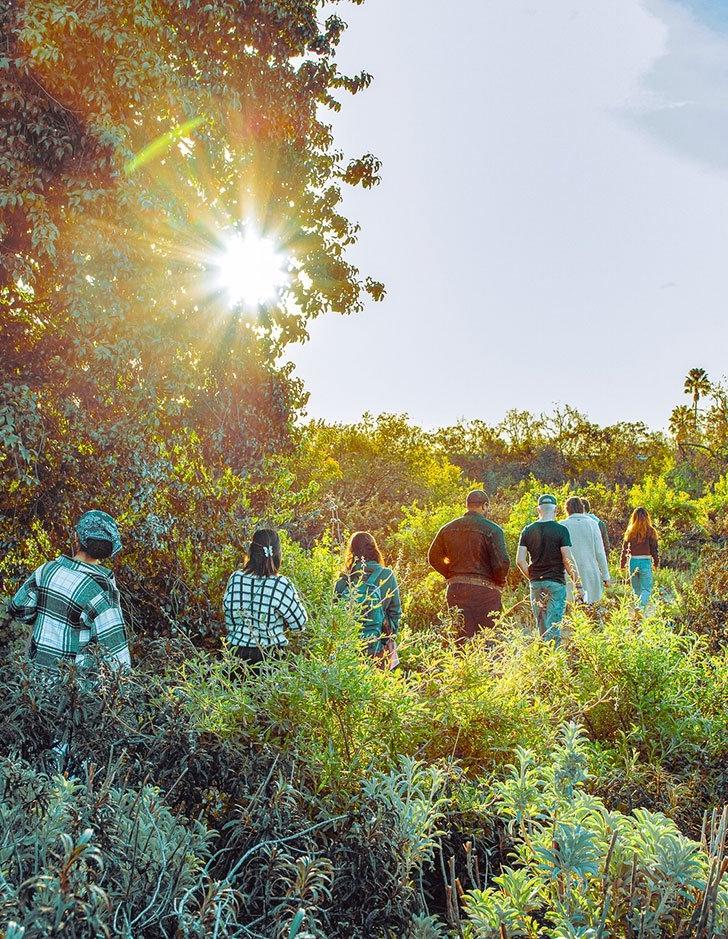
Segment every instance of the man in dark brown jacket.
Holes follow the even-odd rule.
[[[430,565],[447,579],[447,600],[449,608],[460,610],[462,615],[459,640],[472,638],[481,628],[494,626],[493,616],[502,610],[501,594],[510,566],[503,530],[493,522],[486,518],[487,494],[481,490],[473,490],[467,497],[465,514],[442,527],[436,536],[429,550],[428,557]]]

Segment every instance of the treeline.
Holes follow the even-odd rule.
[[[705,408],[689,408],[691,433],[678,423],[684,416],[685,406],[675,407],[669,433],[652,430],[642,423],[622,422],[602,428],[568,405],[547,415],[511,410],[497,426],[480,421],[463,422],[431,432],[417,428],[401,415],[366,416],[355,425],[314,422],[305,426],[296,460],[296,490],[301,493],[311,485],[315,500],[298,513],[295,532],[304,541],[316,540],[330,524],[348,530],[366,527],[385,539],[400,528],[410,510],[453,505],[472,484],[480,484],[492,497],[493,517],[505,524],[514,506],[533,483],[562,491],[576,490],[592,497],[609,526],[613,542],[620,539],[627,514],[636,503],[644,503],[670,533],[673,549],[680,540],[687,552],[674,562],[686,563],[701,544],[728,536],[728,503],[726,475],[728,464],[728,389],[718,382],[704,392]]]

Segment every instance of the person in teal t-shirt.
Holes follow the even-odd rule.
[[[582,587],[577,568],[572,555],[570,534],[567,528],[555,521],[557,501],[553,495],[545,494],[539,497],[537,505],[539,520],[525,527],[520,537],[516,564],[529,581],[531,606],[538,631],[545,640],[554,640],[558,645],[562,639],[559,625],[564,616],[566,604],[566,574],[567,570],[574,583],[577,594],[582,595]]]

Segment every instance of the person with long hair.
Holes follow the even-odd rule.
[[[654,580],[654,570],[659,567],[659,551],[657,534],[647,510],[643,507],[638,507],[633,512],[623,540],[620,565],[622,569],[629,568],[631,587],[639,602],[639,606],[644,610],[650,601]]]
[[[607,558],[598,522],[587,513],[582,499],[570,496],[565,505],[567,518],[560,522],[570,533],[572,554],[582,582],[584,602],[589,605],[595,605],[601,600],[604,590],[610,583],[610,575]],[[573,581],[567,577],[567,598],[572,601],[575,595]]]
[[[262,528],[255,531],[244,567],[233,572],[228,581],[223,602],[228,639],[238,656],[252,665],[258,665],[266,656],[281,652],[288,644],[286,630],[300,631],[304,628],[308,619],[307,613],[294,585],[287,577],[279,575],[282,553],[279,535],[274,529]]]
[[[361,637],[366,643],[367,652],[373,656],[382,657],[396,637],[402,612],[399,587],[394,572],[384,565],[383,556],[372,533],[360,531],[353,534],[348,545],[345,558],[344,569],[335,586],[335,595],[341,599],[352,598],[357,605],[361,616]]]

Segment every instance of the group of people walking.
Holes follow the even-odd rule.
[[[593,513],[588,499],[571,496],[565,503],[566,518],[557,522],[558,499],[546,492],[537,499],[536,510],[538,518],[521,531],[515,565],[528,581],[532,612],[539,634],[546,640],[561,641],[561,625],[568,600],[592,606],[598,604],[611,581],[609,562],[610,543],[606,523]],[[446,578],[448,607],[461,611],[460,639],[468,639],[483,628],[493,628],[495,616],[502,611],[501,596],[510,568],[503,530],[487,518],[488,496],[482,489],[468,493],[465,514],[439,530],[429,550],[429,564]],[[652,592],[653,571],[659,564],[657,536],[647,511],[638,507],[633,513],[623,541],[620,566],[629,569],[631,586],[643,610],[647,607]]]
[[[62,660],[82,663],[96,642],[119,668],[131,666],[127,633],[114,574],[104,563],[123,548],[118,527],[113,517],[99,510],[86,511],[75,527],[75,553],[61,556],[40,566],[22,585],[11,602],[6,616],[33,626],[28,655],[35,667],[55,671]],[[554,495],[542,494],[536,502],[537,519],[521,531],[515,564],[529,582],[531,607],[539,634],[546,640],[561,641],[560,626],[568,601],[597,604],[611,581],[608,562],[609,540],[605,523],[591,512],[588,500],[572,496],[565,504],[566,518],[556,522],[558,503]],[[427,555],[431,567],[445,578],[447,605],[456,615],[459,642],[471,639],[482,630],[492,629],[502,608],[502,594],[511,566],[503,529],[487,517],[488,496],[483,490],[474,490],[467,495],[465,513],[438,530]],[[223,601],[227,638],[237,655],[254,668],[266,657],[280,654],[288,643],[288,632],[303,630],[309,617],[293,581],[280,574],[282,551],[279,534],[269,527],[255,531],[244,565],[229,577]],[[349,541],[343,570],[333,589],[335,600],[349,602],[358,613],[366,652],[389,668],[397,665],[396,638],[403,611],[395,572],[386,566],[373,534],[357,531]],[[621,567],[629,569],[631,586],[643,610],[648,605],[659,560],[657,536],[646,509],[638,507],[633,514],[622,544]]]

